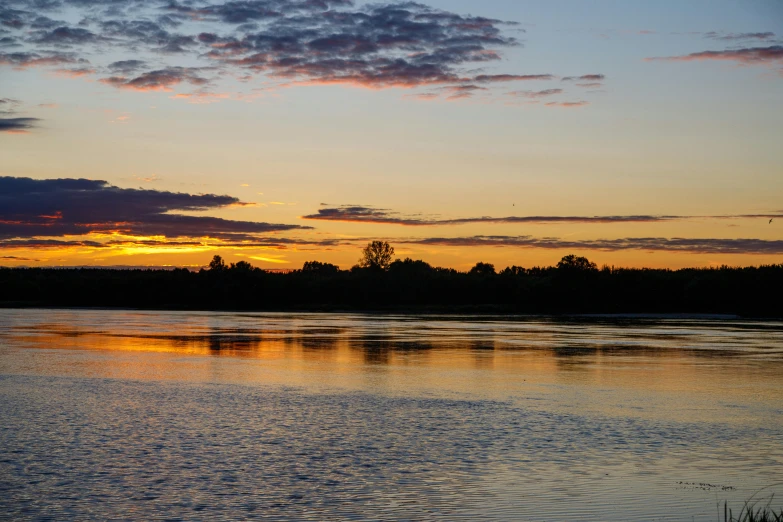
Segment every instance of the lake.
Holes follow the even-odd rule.
[[[558,319],[541,317],[107,311],[95,310],[0,310],[0,518],[11,520],[252,520],[533,520],[537,521],[718,520],[718,503],[727,499],[735,511],[753,494],[783,506],[783,322],[732,319],[596,317]]]

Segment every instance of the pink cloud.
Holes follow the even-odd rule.
[[[549,102],[544,105],[550,107],[571,108],[577,108],[589,105],[589,102],[582,100],[583,101],[567,102]]]
[[[783,63],[783,46],[776,45],[776,46],[747,48],[719,51],[705,51],[679,56],[646,58],[645,61],[676,61],[680,62],[699,61],[733,61],[745,65],[749,65],[779,63]]]

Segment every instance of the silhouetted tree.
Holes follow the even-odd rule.
[[[394,254],[394,248],[390,246],[388,242],[382,241],[373,241],[366,246],[362,252],[362,256],[359,261],[359,266],[363,268],[367,268],[383,270],[387,270],[391,263],[392,258]]]
[[[425,274],[430,273],[433,269],[431,265],[422,260],[414,260],[406,257],[403,261],[399,259],[392,262],[389,268],[390,273],[395,274],[407,275],[414,274]]]
[[[302,270],[302,272],[322,275],[326,275],[337,274],[339,271],[339,267],[333,264],[316,261],[309,261],[304,263]]]
[[[568,271],[578,271],[582,272],[593,271],[597,271],[597,265],[589,260],[585,257],[578,257],[574,255],[566,255],[557,264],[557,270]]]
[[[469,272],[470,275],[480,275],[484,276],[489,275],[495,275],[496,273],[494,265],[489,263],[478,262]]]
[[[215,255],[211,261],[210,260],[209,267],[210,271],[220,272],[226,270],[227,267],[224,261],[220,255]]]
[[[504,268],[500,273],[500,275],[505,276],[516,276],[523,275],[527,272],[525,268],[514,265]]]
[[[250,264],[246,261],[238,261],[240,262],[230,264],[230,270],[237,272],[251,272],[256,269]]]

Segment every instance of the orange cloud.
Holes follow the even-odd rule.
[[[70,69],[64,68],[58,69],[54,71],[56,75],[66,77],[77,78],[94,74],[96,73],[96,69],[86,68],[82,68]]]
[[[221,100],[232,98],[231,94],[227,93],[197,92],[195,93],[180,93],[170,97],[172,99],[183,99],[192,104],[209,104],[218,102]]]
[[[114,87],[139,91],[155,91],[172,92],[172,87],[184,82],[199,86],[206,85],[210,81],[197,75],[199,69],[195,68],[181,67],[167,67],[167,68],[146,72],[134,78],[129,78],[125,76],[116,76],[100,79],[100,82]]]

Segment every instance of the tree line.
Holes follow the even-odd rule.
[[[783,264],[747,267],[692,268],[675,270],[598,267],[586,258],[573,255],[563,257],[556,266],[526,268],[513,265],[497,271],[492,264],[479,262],[467,272],[433,266],[422,260],[394,259],[394,249],[385,242],[372,242],[364,249],[359,263],[347,271],[329,263],[310,261],[291,273],[266,272],[244,261],[228,264],[216,255],[206,268],[194,272],[186,269],[150,270],[23,268],[0,268],[0,306],[28,306],[111,307],[156,309],[265,310],[334,310],[465,313],[480,312],[551,314],[591,313],[695,313],[734,314],[756,317],[783,317]]]

